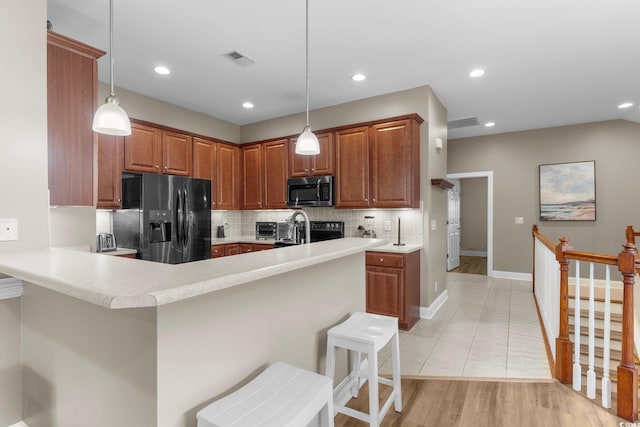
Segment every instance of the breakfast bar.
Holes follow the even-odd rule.
[[[170,265],[57,248],[0,256],[0,273],[20,279],[25,283],[22,299],[24,380],[24,421],[31,425],[59,425],[192,427],[196,425],[196,412],[214,400],[231,392],[249,381],[270,364],[280,361],[314,372],[323,373],[327,330],[365,307],[365,252],[385,244],[384,240],[347,238],[336,240],[176,265]],[[346,359],[338,360],[341,373],[346,374]]]

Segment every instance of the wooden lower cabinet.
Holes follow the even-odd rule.
[[[227,244],[225,245],[224,246],[224,256],[236,255],[241,253],[241,249],[239,244]]]
[[[211,245],[211,258],[215,258],[253,252],[272,249],[274,248],[274,244],[262,244],[240,243],[234,243],[230,244]]]
[[[225,245],[212,245],[211,248],[211,258],[215,258],[222,257],[225,255]]]
[[[420,251],[416,251],[406,254],[402,254],[382,252],[366,252],[366,312],[398,317],[400,330],[410,330],[419,319],[420,301]]]
[[[97,208],[110,209],[120,209],[122,205],[121,199],[122,195],[122,186],[123,152],[124,148],[123,143],[124,137],[100,134],[98,134],[98,185]]]

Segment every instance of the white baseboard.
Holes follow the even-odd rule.
[[[532,273],[523,273],[513,272],[499,271],[493,270],[491,277],[515,280],[528,281],[532,281]]]
[[[21,421],[17,423],[9,426],[7,427],[30,427],[23,421]]]
[[[487,251],[481,251],[465,250],[461,250],[460,253],[461,256],[472,256],[483,257],[487,257]]]
[[[420,317],[424,319],[432,319],[437,312],[444,304],[448,298],[448,293],[446,289],[432,302],[432,304],[427,307],[420,307]]]

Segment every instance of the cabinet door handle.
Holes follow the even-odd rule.
[[[367,202],[368,202],[368,198],[365,198],[364,201]]]
[[[121,201],[121,199],[117,199],[117,202],[120,203]]]
[[[376,198],[374,198],[373,200],[374,204],[376,202]]]
[[[164,170],[167,170],[168,168],[168,166],[164,166]]]
[[[380,262],[384,262],[384,258],[380,258]]]
[[[155,165],[155,168],[158,169],[159,169],[159,165]]]

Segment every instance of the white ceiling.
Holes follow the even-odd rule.
[[[640,121],[640,0],[487,0],[310,0],[310,108],[314,109],[429,84],[447,108],[449,120],[477,116],[480,122],[495,121],[496,127],[475,126],[449,131],[449,138],[455,138],[621,118]],[[305,0],[126,0],[114,0],[115,85],[240,125],[301,112],[305,110]],[[52,21],[55,31],[108,51],[108,0],[48,0],[48,19]],[[255,64],[242,68],[221,56],[235,50],[255,60]],[[99,60],[99,80],[109,82],[108,54]],[[172,69],[170,76],[158,76],[152,68],[160,63]],[[483,78],[471,79],[467,73],[478,66],[487,70]],[[358,84],[349,78],[355,72],[364,72],[369,79]],[[628,100],[636,104],[629,110],[618,110],[617,105]],[[247,110],[240,106],[245,100],[255,103],[255,109]]]

